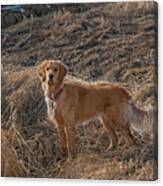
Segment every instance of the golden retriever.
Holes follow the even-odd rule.
[[[117,137],[115,132],[115,128],[120,129],[122,133],[127,139],[130,144],[134,144],[135,142],[130,130],[131,123],[137,128],[141,127],[141,123],[145,116],[146,112],[136,107],[127,91],[123,88],[114,84],[105,82],[94,82],[90,83],[78,80],[74,78],[70,78],[66,76],[68,71],[67,67],[59,61],[55,60],[45,60],[39,64],[37,68],[37,72],[38,76],[41,80],[47,106],[48,115],[50,119],[54,124],[57,128],[59,136],[60,142],[60,148],[62,153],[68,153],[68,158],[74,157],[75,153],[75,124],[81,122],[85,121],[95,116],[99,117],[105,131],[108,132],[109,141],[109,145],[108,149],[114,148],[117,144]]]

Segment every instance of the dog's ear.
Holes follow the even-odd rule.
[[[62,63],[60,61],[59,66],[59,75],[58,79],[59,77],[59,82],[62,83],[62,81],[63,81],[65,76],[67,75],[68,71],[68,67]]]
[[[45,81],[46,79],[45,71],[45,67],[47,63],[48,62],[44,61],[40,63],[37,67],[37,74],[39,78],[41,81]]]

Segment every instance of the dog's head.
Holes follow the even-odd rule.
[[[58,83],[56,84],[61,84],[63,80],[67,73],[67,68],[64,64],[57,60],[45,60],[39,64],[37,68],[37,73],[40,80],[45,83],[49,85],[52,85]]]

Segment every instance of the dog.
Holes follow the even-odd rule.
[[[136,128],[141,129],[141,124],[146,114],[144,110],[139,109],[133,102],[131,97],[127,91],[122,87],[119,86],[112,83],[104,82],[87,82],[72,78],[68,77],[68,69],[61,61],[53,60],[43,60],[37,67],[37,72],[38,76],[41,81],[43,92],[44,90],[45,99],[47,106],[47,112],[49,117],[52,122],[56,127],[58,132],[60,144],[60,149],[62,154],[68,153],[68,158],[73,158],[75,155],[75,123],[83,122],[96,116],[99,118],[102,124],[104,131],[108,133],[109,141],[108,150],[116,147],[118,140],[115,131],[116,128],[118,128],[126,138],[129,144],[132,145],[136,143],[131,133],[130,128],[132,124]]]

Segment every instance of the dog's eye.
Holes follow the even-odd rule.
[[[57,72],[58,69],[56,68],[54,68],[54,72]]]
[[[46,70],[49,71],[50,69],[48,66]]]

